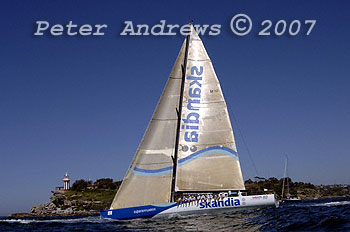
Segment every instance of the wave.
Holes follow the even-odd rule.
[[[37,221],[35,220],[19,219],[2,219],[4,220],[0,220],[0,223],[19,223],[26,224],[31,223]]]
[[[350,203],[350,201],[338,201],[334,202],[321,203],[310,205],[313,206],[327,206],[329,207],[334,206],[345,205],[349,205]]]
[[[20,218],[16,219],[0,218],[0,231],[73,231],[173,231],[171,230],[181,231],[274,231],[350,231],[350,197],[344,198],[322,199],[310,201],[306,201],[290,204],[283,204],[278,208],[249,209],[242,211],[211,215],[196,215],[184,217],[179,217],[159,219],[144,219],[120,221],[108,220],[101,219],[99,216],[91,216],[68,218]]]
[[[45,218],[35,219],[0,219],[0,223],[17,223],[22,224],[41,223],[100,223],[105,222],[97,216],[92,216],[88,217],[80,218],[75,218],[49,219]]]

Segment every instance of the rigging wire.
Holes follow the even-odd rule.
[[[239,133],[243,143],[246,149],[250,160],[255,171],[257,176],[259,176],[259,173],[256,166],[251,154],[250,150],[248,146],[241,130],[239,126],[239,124],[237,118],[235,116],[233,109],[230,104],[229,101],[226,101],[227,106],[228,104],[229,111],[229,115],[231,111],[231,114],[233,119],[234,119],[236,127]],[[224,98],[226,99],[225,95]]]

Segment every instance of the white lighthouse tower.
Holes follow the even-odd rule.
[[[70,188],[70,181],[68,173],[66,171],[66,174],[65,174],[63,179],[64,183],[64,191],[68,191]]]

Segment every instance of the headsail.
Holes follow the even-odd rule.
[[[228,112],[219,82],[210,59],[200,38],[191,25],[191,33],[188,50],[189,50],[186,70],[183,103],[181,119],[182,119],[180,135],[176,187],[177,191],[211,191],[234,190],[241,190],[245,189],[236,147]]]
[[[185,48],[185,42],[182,47],[160,99],[145,133],[130,167],[111,205],[111,209],[121,208],[152,204],[170,202],[172,173],[173,162],[171,157],[174,153],[176,130],[177,121],[178,119],[176,109],[178,108],[182,75],[182,71],[181,66],[184,60]]]

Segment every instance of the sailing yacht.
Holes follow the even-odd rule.
[[[190,23],[190,32],[185,39],[157,106],[128,171],[113,201],[109,210],[101,211],[101,218],[118,219],[118,220],[139,218],[170,217],[180,215],[204,214],[217,212],[238,210],[253,207],[260,207],[279,206],[274,194],[247,196],[243,196],[239,192],[245,190],[242,174],[231,124],[227,108],[219,82],[210,59],[201,40],[192,25]]]
[[[293,201],[293,202],[302,200],[299,197],[291,196],[289,189],[289,179],[290,179],[288,175],[288,156],[286,156],[285,161],[285,168],[283,182],[282,186],[281,201],[284,202],[288,202]],[[284,196],[285,182],[288,182],[286,183],[287,189],[287,193],[285,199]]]

